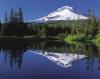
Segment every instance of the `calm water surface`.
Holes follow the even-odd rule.
[[[37,41],[27,41],[19,40],[15,41],[15,40],[13,41],[9,41],[1,42],[0,45],[1,50],[0,53],[0,79],[100,79],[100,47],[98,47],[95,45],[89,43],[85,44],[80,43],[70,44],[65,43],[60,41],[40,41],[41,42]]]

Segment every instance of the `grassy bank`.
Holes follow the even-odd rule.
[[[85,35],[83,34],[80,34],[76,35],[68,35],[68,36],[64,38],[64,41],[68,43],[72,43],[76,41],[80,41],[85,39]]]
[[[68,35],[68,36],[64,38],[64,41],[71,44],[71,43],[78,42],[90,42],[95,44],[99,46],[100,46],[100,34],[98,34],[94,37],[93,38],[89,37],[88,38],[83,34],[79,34],[77,35]]]
[[[91,41],[95,44],[100,46],[99,43],[100,45],[100,34],[97,34]]]

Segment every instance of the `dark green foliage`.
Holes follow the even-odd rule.
[[[1,21],[0,22],[0,37],[3,33],[3,27]]]
[[[63,38],[69,35],[77,35],[84,34],[85,35],[87,39],[92,39],[96,34],[97,36],[98,30],[99,32],[98,25],[98,21],[95,17],[91,15],[91,18],[90,18],[86,20],[77,20],[63,21],[50,22],[40,23],[34,23],[30,25],[31,29],[32,29],[31,33],[35,32],[33,33],[35,34],[42,37],[42,36],[45,37],[43,36],[48,37],[63,37]]]
[[[26,23],[24,23],[23,17],[23,13],[21,8],[20,7],[18,11],[14,11],[13,8],[10,10],[9,17],[7,12],[5,13],[5,17],[4,30],[3,28],[4,32],[3,35],[10,36],[25,36],[27,34],[28,30],[28,25],[27,27]]]
[[[88,19],[86,20],[78,20],[80,19],[76,20],[62,21],[54,21],[42,23],[34,23],[36,22],[30,23],[25,23],[24,20],[23,16],[23,12],[21,8],[18,9],[18,11],[14,11],[13,8],[9,11],[11,13],[7,13],[6,11],[5,16],[5,21],[2,25],[0,22],[1,29],[0,27],[1,32],[0,35],[11,36],[30,36],[43,37],[43,38],[47,37],[60,38],[64,38],[69,35],[73,36],[74,35],[85,35],[86,38],[84,39],[91,39],[95,37],[96,35],[100,33],[100,20],[95,18],[95,16],[93,14],[92,10],[88,10]]]

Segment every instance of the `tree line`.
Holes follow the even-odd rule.
[[[21,8],[18,9],[18,11],[14,11],[14,10],[12,7],[11,10],[9,12],[5,12],[5,18],[3,19],[5,19],[4,23],[1,23],[0,21],[0,27],[1,25],[0,31],[1,29],[0,35],[3,36],[24,36],[28,31],[28,27],[26,23],[24,21],[23,16],[23,12]]]
[[[24,16],[23,12],[21,8],[18,9],[18,11],[15,11],[12,7],[10,11],[5,13],[5,19],[4,23],[1,23],[1,20],[0,23],[0,31],[1,29],[0,34],[2,36],[32,36],[36,35],[42,37],[65,37],[69,35],[74,35],[83,34],[86,36],[84,37],[91,38],[92,38],[98,34],[100,34],[100,19],[95,17],[92,10],[90,8],[88,11],[88,19],[84,20],[78,20],[80,19],[76,20],[62,21],[49,22],[41,23],[36,23],[34,22],[28,23],[24,21]]]

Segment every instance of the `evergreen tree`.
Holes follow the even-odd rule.
[[[99,17],[98,24],[98,32],[100,35],[100,19]]]
[[[0,19],[0,28],[1,32],[0,35],[3,35],[3,32],[4,30]]]
[[[14,22],[14,12],[13,8],[11,8],[10,13],[9,21],[12,23]]]
[[[23,13],[21,8],[19,8],[18,13],[18,18],[19,22],[23,22]]]
[[[14,14],[15,22],[18,22],[18,13],[16,11]]]
[[[86,28],[87,26],[86,31],[87,29],[86,34],[86,35],[92,37],[93,32],[94,28],[94,19],[93,14],[91,9],[88,10],[88,17],[87,24]]]
[[[8,14],[6,10],[5,14],[5,18],[4,21],[6,25],[8,22]]]

